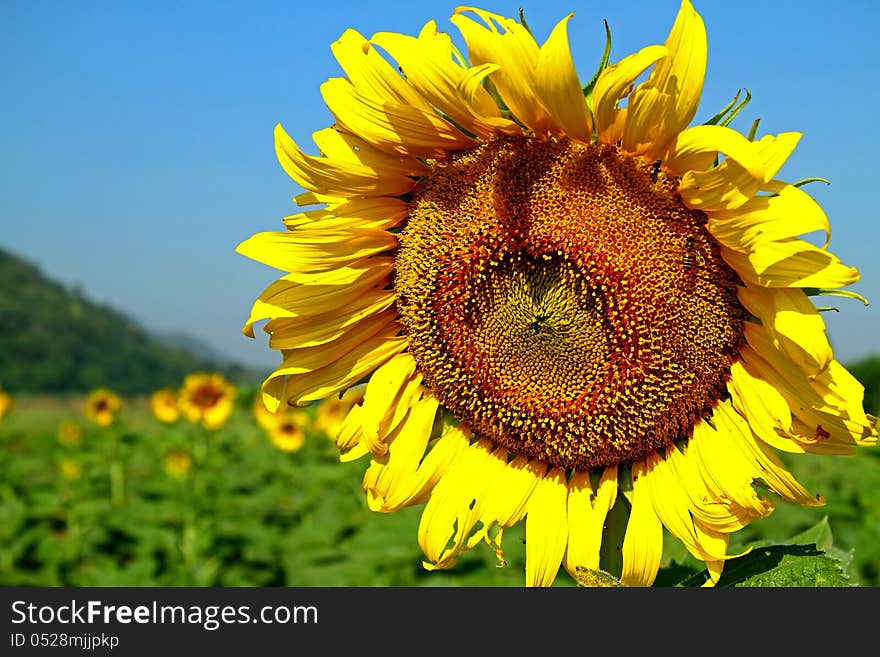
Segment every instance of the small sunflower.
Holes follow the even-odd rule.
[[[274,414],[272,422],[266,428],[270,442],[279,450],[285,452],[296,452],[304,445],[306,438],[306,430],[311,422],[307,413],[300,409],[286,409]]]
[[[625,585],[651,586],[658,572],[666,530],[708,567],[707,585],[720,578],[732,533],[773,511],[776,498],[807,507],[824,503],[794,480],[777,453],[835,455],[876,443],[875,419],[863,412],[863,388],[834,357],[812,295],[844,292],[860,275],[827,250],[830,223],[805,190],[776,178],[801,134],[744,135],[727,126],[739,107],[693,127],[707,61],[707,37],[701,16],[684,0],[667,39],[608,65],[606,57],[593,79],[583,86],[569,52],[566,15],[540,46],[524,23],[478,9],[460,6],[451,18],[467,46],[464,56],[432,20],[415,36],[382,32],[367,39],[351,28],[330,46],[346,76],[325,81],[320,92],[337,123],[312,135],[321,155],[308,155],[277,125],[274,142],[280,165],[306,192],[296,197],[299,206],[320,206],[283,219],[287,231],[258,233],[237,247],[240,253],[288,273],[260,294],[243,329],[250,336],[259,320],[284,359],[261,387],[266,405],[308,405],[366,381],[363,403],[352,408],[336,441],[343,459],[370,456],[363,484],[370,508],[384,512],[424,503],[418,535],[428,569],[450,568],[462,552],[485,540],[500,556],[503,530],[525,521],[527,585],[551,585],[562,566],[571,574],[609,569]],[[821,247],[803,238],[818,231],[825,236]]]
[[[363,403],[364,393],[364,386],[359,386],[350,389],[321,401],[315,412],[315,428],[323,433],[328,437],[335,441],[342,427],[344,421],[353,407]]]
[[[180,412],[177,392],[169,388],[160,388],[152,393],[150,400],[151,409],[155,417],[162,422],[170,424],[176,422],[180,416]]]
[[[193,423],[200,423],[208,429],[215,429],[221,427],[227,420],[233,411],[236,389],[222,374],[197,372],[189,375],[185,378],[183,386],[179,394],[179,406],[182,413],[187,420]]]
[[[66,420],[60,423],[58,427],[57,435],[59,443],[68,446],[74,446],[80,444],[82,437],[82,428],[77,422]]]
[[[265,430],[270,441],[275,447],[284,452],[298,451],[305,444],[306,432],[312,425],[311,417],[308,412],[302,409],[287,407],[279,407],[276,413],[270,412],[263,403],[259,395],[254,400],[253,408],[255,417],[259,425]]]
[[[181,479],[187,476],[192,466],[193,460],[189,453],[179,449],[172,449],[166,454],[164,462],[164,467],[167,474],[174,478]]]
[[[60,461],[58,466],[59,472],[63,479],[70,480],[70,481],[78,479],[81,475],[81,466],[77,460],[69,458],[65,458]]]
[[[100,426],[104,427],[108,426],[114,422],[121,407],[121,400],[117,394],[105,388],[99,388],[92,391],[87,397],[84,408],[85,415],[92,421]]]
[[[11,395],[1,389],[0,390],[0,421],[14,409],[14,400]]]

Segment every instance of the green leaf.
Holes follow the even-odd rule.
[[[831,528],[827,516],[813,526],[778,544],[768,545],[769,541],[759,541],[749,546],[751,550],[743,556],[729,560],[725,565],[723,573],[716,586],[721,587],[849,587],[854,585],[845,570],[852,559],[852,552],[847,553],[834,547]],[[683,582],[681,586],[699,586],[706,580],[708,572],[704,571]]]
[[[717,586],[724,587],[850,587],[851,583],[838,560],[832,558],[814,546],[792,545],[757,548],[748,554],[728,562]]]

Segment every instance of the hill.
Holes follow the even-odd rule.
[[[162,386],[178,387],[187,373],[200,370],[221,371],[233,379],[252,378],[242,366],[207,355],[205,348],[194,351],[181,345],[187,340],[176,334],[174,341],[155,336],[123,313],[88,299],[81,291],[68,288],[47,278],[36,266],[0,248],[0,386],[14,393],[53,393],[84,392],[100,386],[109,387],[122,394],[148,393]],[[189,339],[189,345],[199,344],[197,339]]]

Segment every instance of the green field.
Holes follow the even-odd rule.
[[[505,533],[506,567],[499,567],[492,551],[480,546],[465,554],[451,571],[426,572],[416,538],[421,506],[386,515],[368,511],[360,485],[367,459],[340,464],[334,444],[326,436],[311,434],[302,450],[287,454],[276,449],[252,416],[249,394],[242,393],[234,414],[223,428],[211,432],[183,422],[165,426],[152,416],[146,399],[126,398],[118,423],[105,429],[88,423],[82,412],[82,398],[23,397],[0,426],[0,586],[521,586],[525,580],[522,524]],[[853,457],[787,459],[804,486],[827,497],[827,506],[808,509],[781,504],[773,515],[736,534],[730,549],[751,541],[782,542],[828,517],[836,550],[853,585],[880,586],[880,450],[873,448]],[[58,438],[59,423],[73,420],[84,428],[79,444],[63,444]],[[691,559],[677,542],[669,538],[664,568],[673,569]],[[189,454],[193,464],[184,476],[165,469],[168,453]],[[575,585],[562,569],[555,583],[559,586]]]

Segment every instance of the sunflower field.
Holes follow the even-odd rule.
[[[19,397],[0,424],[0,584],[7,586],[522,586],[525,555],[522,522],[504,535],[504,564],[485,546],[465,552],[452,569],[427,572],[416,537],[420,507],[411,507],[390,515],[369,511],[361,489],[363,460],[340,464],[337,448],[322,426],[318,407],[308,407],[298,421],[304,439],[293,447],[277,438],[254,410],[254,391],[240,386],[223,425],[212,429],[183,418],[159,420],[147,397],[124,397],[112,422],[103,427],[85,414],[86,397]],[[880,457],[875,450],[862,450],[855,456],[816,461],[793,459],[792,471],[808,488],[826,495],[826,506],[806,509],[781,502],[773,515],[737,533],[731,555],[750,545],[750,552],[729,562],[719,586],[877,586],[880,580]],[[703,566],[674,541],[666,540],[667,550],[655,586],[682,586],[697,578]],[[554,586],[576,586],[574,581],[560,573]]]

